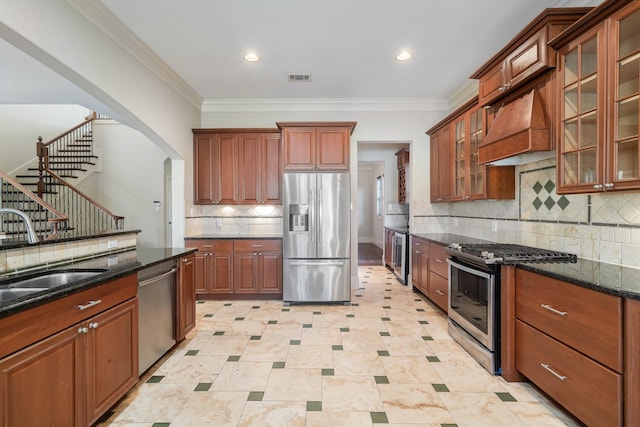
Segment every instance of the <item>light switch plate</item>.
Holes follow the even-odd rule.
[[[117,248],[118,246],[118,240],[108,240],[108,244],[107,247],[108,249]]]
[[[496,232],[498,231],[497,229],[498,227],[497,222],[498,221],[494,220],[491,223],[491,228],[492,232]]]
[[[453,221],[453,225],[454,227],[458,227],[459,225],[458,218],[455,218],[454,216]]]

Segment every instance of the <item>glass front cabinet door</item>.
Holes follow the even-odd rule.
[[[571,41],[561,49],[558,79],[560,86],[561,100],[560,107],[558,161],[558,194],[581,193],[635,189],[640,189],[640,152],[639,148],[640,96],[640,11],[636,1],[629,6],[620,10],[605,21]]]

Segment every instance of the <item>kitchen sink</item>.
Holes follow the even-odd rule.
[[[0,302],[8,301],[15,299],[34,293],[42,291],[49,288],[4,288],[0,290]]]
[[[61,271],[47,273],[26,279],[14,282],[7,286],[8,290],[18,288],[22,289],[27,288],[33,288],[48,289],[68,284],[91,277],[101,274],[106,270],[92,270],[88,271]]]

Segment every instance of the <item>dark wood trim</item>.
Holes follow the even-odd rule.
[[[477,95],[466,102],[455,110],[450,113],[444,118],[424,133],[428,134],[430,136],[434,133],[438,131],[446,125],[446,126],[450,125],[454,118],[464,113],[468,110],[474,107],[478,104],[478,97]]]
[[[286,127],[345,127],[350,128],[350,134],[352,134],[358,122],[350,121],[343,122],[275,122],[279,129]]]
[[[276,128],[193,128],[191,132],[195,135],[200,134],[213,134],[211,133],[220,134],[246,133],[280,133],[280,129]]]
[[[640,300],[635,300],[625,299],[624,304],[624,401],[624,405],[623,414],[626,426],[634,425],[640,418],[640,327]]]
[[[516,370],[516,325],[515,321],[516,317],[515,313],[516,283],[516,267],[504,265],[501,268],[500,292],[501,290],[501,348],[502,378],[509,382],[521,382],[527,379]]]

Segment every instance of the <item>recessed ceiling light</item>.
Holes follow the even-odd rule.
[[[260,60],[261,58],[257,54],[253,52],[248,52],[244,57],[244,59],[250,62],[256,62]]]
[[[396,59],[399,61],[404,61],[409,60],[412,56],[412,54],[408,51],[402,51],[396,55]]]

